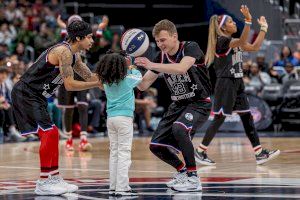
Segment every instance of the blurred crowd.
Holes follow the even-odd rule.
[[[61,5],[58,0],[52,0],[45,3],[41,0],[29,1],[27,0],[11,1],[0,0],[0,136],[4,134],[4,138],[0,139],[5,142],[16,141],[28,141],[37,140],[36,136],[32,135],[26,137],[21,137],[15,124],[11,108],[11,101],[10,92],[14,84],[19,80],[21,75],[27,70],[38,56],[50,46],[65,39],[66,33],[65,29],[70,16],[66,12],[66,8]],[[272,84],[276,84],[283,85],[291,80],[298,80],[300,73],[300,43],[296,43],[296,51],[292,52],[290,47],[286,46],[282,47],[281,52],[276,56],[272,62],[266,62],[264,54],[259,53],[255,60],[247,60],[243,63],[244,75],[244,81],[249,93],[260,96],[265,86]],[[120,37],[125,29],[110,26],[108,16],[102,15],[93,19],[92,26],[95,37],[95,44],[89,52],[83,52],[82,56],[89,67],[93,71],[100,56],[104,54],[108,49],[120,49]],[[157,100],[159,91],[163,86],[159,84],[153,84],[157,87],[144,92],[136,91],[136,109],[135,128],[140,134],[147,132],[151,133],[155,127],[152,123],[156,116],[160,116],[163,112],[163,109]],[[87,93],[89,107],[88,108],[88,131],[92,134],[106,131],[105,123],[105,96],[103,92],[94,88]],[[53,122],[63,131],[62,114],[63,108],[57,108],[57,97],[48,99],[49,104],[48,109]],[[80,125],[78,123],[73,130],[80,129]],[[74,118],[74,122],[79,121]]]

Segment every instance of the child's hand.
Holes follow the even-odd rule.
[[[246,20],[251,21],[252,19],[252,17],[250,13],[249,9],[246,5],[242,5],[240,10],[244,16]]]
[[[151,65],[152,63],[148,58],[144,57],[139,57],[135,59],[135,63],[137,66],[141,66],[149,70],[151,70]]]
[[[138,68],[134,65],[129,65],[128,68],[130,70]]]

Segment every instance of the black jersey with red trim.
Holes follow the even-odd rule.
[[[48,52],[52,49],[58,46],[63,45],[67,46],[70,50],[70,46],[67,42],[63,42],[55,45],[51,47],[44,51],[30,67],[20,79],[20,80],[28,85],[31,89],[39,94],[40,94],[46,98],[48,98],[52,96],[59,87],[63,84],[63,80],[61,76],[60,71],[58,66],[55,66],[48,62]],[[76,57],[74,53],[73,58],[72,67],[75,63]]]
[[[218,36],[217,41],[216,48],[216,52],[214,60],[214,67],[216,74],[217,77],[228,78],[241,78],[243,77],[242,60],[242,49],[238,47],[234,48],[230,48],[229,45],[232,38],[223,36]]]
[[[192,57],[196,59],[195,64],[184,74],[170,74],[164,73],[164,78],[167,85],[171,93],[171,97],[172,101],[189,102],[192,100],[194,101],[206,99],[210,97],[212,90],[208,70],[204,63],[204,55],[199,46],[196,42],[190,41],[184,41],[180,43],[179,49],[175,55],[171,56],[165,53],[161,52],[158,54],[155,60],[156,63],[162,63],[166,64],[173,63],[179,63],[184,56],[188,56]]]

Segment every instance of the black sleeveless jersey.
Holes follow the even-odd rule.
[[[172,101],[185,102],[195,101],[200,100],[204,100],[210,97],[212,89],[209,76],[208,71],[204,63],[204,55],[199,46],[196,42],[188,41],[184,41],[180,43],[179,51],[173,56],[169,56],[168,54],[161,52],[158,55],[155,61],[166,64],[171,63],[180,63],[181,59],[185,56],[189,56],[195,58],[196,60],[195,64],[184,74],[170,74],[164,73],[164,78],[167,85],[171,93],[171,97]]]
[[[239,47],[233,48],[233,49],[229,47],[229,44],[232,38],[227,37],[223,36],[219,36],[217,39],[216,50],[216,52],[214,60],[214,66],[213,64],[216,74],[216,76],[220,78],[242,78],[243,76],[242,61],[242,51]]]
[[[42,53],[38,58],[30,67],[20,79],[21,81],[25,83],[34,91],[43,96],[47,98],[51,97],[59,87],[63,84],[63,80],[61,76],[60,71],[58,66],[55,66],[48,62],[48,54],[50,50],[58,46],[63,45],[67,46],[70,50],[70,46],[67,42],[63,42],[49,48]],[[76,57],[74,53],[73,57],[72,68],[75,63]]]

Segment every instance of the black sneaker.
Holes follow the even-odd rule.
[[[121,196],[136,196],[139,194],[137,192],[132,190],[127,190],[129,191],[117,191],[115,192],[115,196],[118,196],[116,197]]]
[[[266,149],[262,149],[261,153],[257,155],[256,156],[256,161],[257,165],[260,165],[265,163],[275,158],[280,154],[280,150],[274,150],[270,151]]]
[[[199,152],[198,149],[195,149],[194,153],[195,155],[195,160],[197,164],[201,164],[205,165],[210,166],[216,165],[216,163],[212,160],[209,158],[208,157],[205,151]]]

